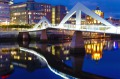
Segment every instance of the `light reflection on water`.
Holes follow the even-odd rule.
[[[29,43],[24,41],[23,44],[19,44],[15,43],[11,44],[12,43],[6,43],[0,44],[0,75],[2,75],[1,78],[4,77],[8,77],[8,79],[16,78],[18,77],[13,77],[15,72],[16,72],[17,67],[23,68],[30,72],[34,73],[36,70],[46,69],[47,67],[44,62],[38,60],[39,58],[34,55],[27,52],[24,52],[19,50],[19,46],[35,48],[36,49],[40,49],[40,51],[45,52],[63,61],[61,62],[63,63],[71,68],[72,72],[70,72],[75,74],[77,75],[71,75],[74,76],[80,77],[76,74],[83,71],[86,72],[102,76],[110,78],[119,78],[120,76],[116,74],[120,74],[120,67],[118,67],[120,64],[118,63],[120,56],[119,52],[120,52],[119,47],[120,49],[120,41],[118,40],[114,40],[96,39],[89,39],[84,41],[86,54],[83,56],[79,54],[77,54],[71,55],[70,50],[70,46],[71,42],[51,44],[41,44],[35,41],[29,44]],[[54,77],[53,78],[59,79],[62,78],[57,76],[50,75]],[[44,79],[47,77],[41,76],[39,76],[43,79]],[[12,77],[9,76],[11,73]],[[65,72],[65,74],[70,74]],[[35,79],[31,77],[30,79]],[[80,49],[79,52],[82,52]],[[26,76],[28,74],[27,72]],[[71,77],[70,77],[71,79],[73,78]],[[2,61],[5,60],[4,62]],[[38,71],[37,73],[39,73]],[[47,73],[46,71],[45,73]],[[84,72],[83,74],[85,74]],[[35,77],[34,75],[33,77]],[[53,61],[54,63],[54,60]],[[4,71],[6,72],[3,72]]]

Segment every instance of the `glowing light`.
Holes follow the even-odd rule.
[[[10,65],[10,68],[13,68],[13,65]]]
[[[93,51],[96,51],[96,44],[94,44],[93,49]]]
[[[100,60],[102,56],[101,55],[100,53],[95,53],[92,55],[92,59],[95,60]]]
[[[52,54],[55,55],[55,49],[53,45],[52,48]]]
[[[91,54],[92,48],[92,44],[87,44],[89,45],[85,45],[86,53]]]
[[[69,60],[69,57],[66,57],[66,60]]]
[[[11,55],[16,55],[16,51],[11,51]]]
[[[113,44],[113,48],[116,49],[118,48],[118,45],[116,41],[114,41]]]
[[[32,60],[32,58],[30,57],[28,57],[28,60]]]
[[[35,55],[39,58],[42,58],[46,63],[48,67],[51,71],[57,75],[58,75],[64,79],[69,79],[69,78],[65,76],[60,74],[60,73],[57,72],[53,69],[51,67],[48,63],[46,59],[44,58],[45,57],[32,50],[20,47],[20,50],[25,51],[31,53]]]
[[[2,54],[0,57],[2,60]]]
[[[5,79],[9,77],[10,75],[9,74],[7,75],[1,76],[2,79]]]
[[[19,61],[20,57],[20,56],[18,56],[17,58]]]
[[[97,51],[100,51],[100,46],[101,45],[97,44]]]

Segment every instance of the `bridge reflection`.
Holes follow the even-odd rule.
[[[33,49],[32,50],[30,49],[22,48],[21,46],[20,50],[28,52],[33,54],[40,58],[41,58],[46,62],[48,67],[51,71],[57,75],[58,75],[65,79],[69,79],[70,77],[74,79],[75,78],[90,78],[88,77],[93,78],[99,78],[101,77],[94,75],[93,77],[93,75],[89,73],[89,74],[83,71],[82,70],[82,64],[84,57],[78,57],[77,60],[75,56],[75,59],[73,56],[74,60],[73,58],[74,62],[73,63],[75,67],[72,68],[68,66],[65,64],[64,65],[64,61],[63,63],[60,59],[56,59],[56,58],[51,56],[50,54],[48,55],[45,54],[45,52],[41,53],[43,52],[39,53],[36,53],[40,51],[39,50]],[[79,59],[80,61],[78,64]],[[48,58],[49,55],[50,58]],[[53,63],[54,61],[54,65]]]
[[[54,44],[41,44],[37,42],[26,43],[20,44],[18,45],[25,47],[32,49],[40,53],[37,54],[42,54],[46,59],[48,63],[54,71],[63,75],[65,74],[67,77],[71,77],[72,76],[80,78],[83,77],[91,77],[92,74],[90,74],[90,75],[82,70],[83,66],[84,60],[85,57],[89,57],[89,55],[91,59],[96,61],[100,60],[103,56],[103,52],[107,50],[107,51],[111,50],[115,50],[119,48],[120,44],[120,42],[116,40],[114,41],[102,39],[88,39],[84,40],[85,48],[86,53],[81,50],[77,51],[80,53],[76,54],[71,54],[70,47],[71,42]],[[6,61],[8,60],[12,60],[9,62],[12,62],[12,65],[21,67],[25,68],[29,71],[32,71],[37,69],[38,68],[42,68],[46,67],[45,61],[44,60],[39,58],[40,62],[35,65],[34,63],[37,62],[38,62],[38,57],[37,57],[33,54],[28,53],[30,52],[19,51],[19,46],[15,43],[14,42],[12,46],[12,44],[7,43],[7,44],[3,44],[0,49],[1,50],[0,57],[2,56],[3,59],[4,56],[2,55],[9,55],[10,57],[5,56]],[[69,64],[65,63],[69,61]],[[34,67],[33,68],[33,63],[34,65]],[[16,48],[17,45],[17,50]],[[8,46],[6,45],[8,44]],[[74,52],[73,50],[72,52]],[[2,59],[0,60],[2,61]],[[10,47],[11,46],[13,47]]]

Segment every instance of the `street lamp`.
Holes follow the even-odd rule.
[[[28,24],[30,24],[30,23],[31,15],[30,17],[31,13],[31,12],[28,11]]]
[[[109,19],[112,20],[112,17],[110,15]]]

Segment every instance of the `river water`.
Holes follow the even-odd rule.
[[[85,51],[82,50],[84,49],[76,49],[71,51],[70,48],[71,42],[70,40],[59,42],[60,41],[56,42],[41,43],[38,41],[23,41],[19,42],[19,43],[15,41],[9,42],[1,42],[0,45],[0,79],[77,79],[81,78],[82,79],[86,79],[91,78],[89,79],[94,79],[99,78],[97,79],[110,78],[120,78],[120,42],[119,40],[101,39],[85,39],[84,41],[84,45]]]

